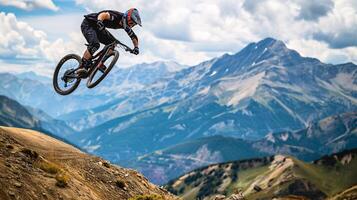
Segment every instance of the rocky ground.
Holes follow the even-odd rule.
[[[75,199],[91,199],[89,200],[102,199],[108,200],[115,199],[144,199],[142,198],[169,200],[177,198],[165,190],[151,183],[142,175],[136,171],[123,168],[111,164],[103,159],[89,155],[67,144],[43,134],[35,131],[24,129],[4,127],[0,127],[0,199],[4,200],[11,199]]]

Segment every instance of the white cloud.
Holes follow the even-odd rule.
[[[343,0],[335,2],[335,9],[327,16],[320,19],[318,26],[318,32],[314,33],[314,38],[321,41],[328,43],[330,47],[339,49],[347,47],[357,46],[357,36],[356,31],[357,33],[357,3],[354,4],[350,1]]]
[[[0,58],[2,62],[9,61],[8,63],[13,66],[17,63],[22,63],[24,70],[27,66],[33,69],[41,69],[41,65],[43,68],[41,73],[44,73],[50,71],[46,68],[53,68],[60,58],[69,53],[80,53],[85,49],[84,40],[79,31],[70,33],[68,38],[65,42],[61,37],[53,41],[49,41],[46,33],[43,31],[35,29],[27,23],[18,20],[14,14],[10,13],[6,14],[0,11]],[[16,64],[17,67],[20,64]]]
[[[272,37],[282,40],[287,43],[290,48],[295,49],[305,56],[315,57],[325,62],[339,63],[340,62],[357,61],[357,34],[353,34],[357,31],[357,3],[353,0],[342,0],[336,1],[322,0],[328,4],[322,4],[321,1],[295,0],[282,1],[278,0],[186,0],[176,1],[154,0],[150,1],[144,0],[123,1],[115,0],[111,1],[103,0],[76,0],[77,5],[85,7],[88,13],[95,12],[105,9],[112,9],[124,12],[129,8],[134,7],[138,8],[142,16],[143,27],[135,27],[134,30],[139,37],[140,54],[136,56],[122,52],[118,63],[120,67],[145,62],[161,60],[172,60],[183,64],[192,65],[225,53],[235,53],[251,42],[256,42],[266,37]],[[0,34],[0,52],[2,56],[13,56],[17,58],[45,59],[46,61],[55,62],[64,55],[71,52],[82,54],[85,41],[80,31],[80,25],[84,13],[79,12],[50,16],[29,17],[16,21],[16,26],[0,24],[1,26],[8,27]],[[110,30],[116,37],[127,44],[131,45],[130,39],[123,30]],[[5,18],[12,18],[16,20],[15,16]]]
[[[82,20],[85,13],[78,12],[64,13],[53,15],[48,15],[20,16],[16,19],[25,22],[35,29],[43,31],[46,33],[49,40],[54,40],[58,38],[68,39],[68,34],[74,32],[80,33],[80,25]]]
[[[290,0],[285,2],[278,0],[249,1],[239,0],[188,0],[174,1],[154,0],[149,2],[144,0],[124,1],[86,0],[76,0],[77,3],[84,6],[89,12],[96,12],[105,9],[114,8],[117,10],[124,12],[131,7],[137,7],[142,15],[143,26],[138,33],[141,48],[144,48],[145,57],[157,57],[165,59],[171,59],[178,62],[186,64],[196,64],[204,59],[208,59],[212,56],[218,56],[227,52],[235,53],[249,43],[257,41],[266,37],[273,37],[288,42],[299,38],[304,39],[312,35],[316,29],[316,23],[305,20],[299,20],[299,16],[303,18],[301,13],[308,15],[314,7],[310,4],[306,5],[300,0]],[[319,14],[318,18],[322,17],[330,11],[326,9]]]
[[[332,10],[334,6],[334,2],[331,0],[311,0],[307,1],[299,0],[301,3],[300,13],[298,17],[298,18],[311,21],[317,20],[321,17],[325,16]]]
[[[42,8],[49,9],[55,11],[59,10],[59,8],[51,1],[53,0],[0,0],[0,4],[3,5],[8,6],[12,6],[25,10],[33,10],[38,8]]]
[[[0,30],[0,50],[1,54],[0,57],[8,59],[10,58],[17,59],[35,59],[51,61],[55,61],[68,52],[72,52],[80,49],[77,47],[85,43],[79,31],[67,34],[69,35],[69,39],[65,42],[61,37],[51,42],[47,40],[47,35],[44,31],[36,30],[31,26],[27,23],[18,20],[14,14],[10,13],[6,14],[2,12],[0,14],[0,27],[2,27]]]
[[[318,41],[311,39],[306,40],[304,39],[297,40],[299,39],[295,40],[290,40],[287,44],[288,47],[296,50],[304,56],[307,57],[311,57],[318,58],[328,63],[338,64],[346,62],[352,62],[357,63],[357,47],[350,47],[342,49],[330,49],[328,45],[326,43]]]
[[[13,63],[6,61],[0,59],[0,73],[4,72],[9,73],[13,73],[13,74],[25,72],[35,72],[40,75],[51,77],[54,71],[51,64],[47,63],[30,62],[26,63]]]
[[[1,51],[0,57],[9,57],[11,56],[17,58],[36,58],[39,54],[39,49],[33,47],[46,37],[45,33],[41,31],[35,30],[27,24],[23,22],[17,21],[16,17],[13,13],[6,14],[2,12],[0,14],[0,53]]]

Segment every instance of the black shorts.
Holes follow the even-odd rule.
[[[109,31],[99,31],[95,22],[93,22],[87,19],[84,19],[81,25],[81,29],[82,33],[90,46],[101,43],[105,45],[107,45],[113,42],[114,42],[114,38],[110,33]]]

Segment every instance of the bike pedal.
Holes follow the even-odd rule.
[[[87,70],[83,68],[82,69],[78,69],[76,73],[77,74],[79,78],[87,78],[88,76],[88,70]]]

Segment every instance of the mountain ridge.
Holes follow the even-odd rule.
[[[225,199],[231,199],[244,197],[250,199],[325,199],[328,197],[333,198],[355,186],[357,181],[353,178],[357,176],[355,169],[357,162],[357,149],[351,149],[335,154],[325,156],[311,163],[306,163],[290,156],[278,155],[267,157],[214,164],[191,171],[169,182],[165,187],[172,192],[179,195],[185,200],[198,198],[207,200],[216,198]],[[351,195],[357,197],[357,192],[352,191]]]
[[[185,172],[214,163],[231,161],[278,154],[282,154],[294,156],[305,161],[311,161],[323,155],[340,151],[344,149],[357,148],[357,112],[351,112],[329,117],[316,122],[311,123],[307,128],[300,130],[288,132],[269,133],[265,138],[255,141],[246,140],[219,135],[195,139],[144,155],[130,161],[126,166],[137,169],[147,176],[151,180],[156,183],[163,184],[172,178],[176,177]]]
[[[136,105],[144,109],[123,116],[111,119],[102,123],[95,127],[83,130],[75,139],[79,146],[90,149],[94,153],[121,164],[125,165],[133,158],[137,157],[184,142],[198,138],[219,135],[258,140],[271,132],[280,132],[298,130],[304,128],[309,122],[322,119],[329,116],[350,111],[357,110],[357,66],[348,64],[338,65],[325,64],[316,59],[302,57],[295,51],[289,49],[280,41],[267,40],[253,43],[234,55],[225,55],[179,71],[173,77],[165,78],[142,91],[134,92],[126,99],[118,103],[117,108],[129,108]],[[101,113],[112,114],[112,109],[105,110]],[[89,118],[94,121],[97,119]]]
[[[16,101],[6,96],[0,95],[0,125],[4,126],[24,128],[40,131],[46,134],[59,140],[64,141],[75,146],[71,141],[70,143],[68,136],[76,133],[63,122],[52,118],[46,114],[42,111],[27,107],[25,107]]]
[[[357,109],[357,67],[353,64],[332,65],[323,63],[316,59],[301,56],[295,51],[290,49],[281,41],[269,38],[259,42],[250,44],[239,52],[233,55],[224,55],[164,76],[159,76],[163,71],[158,70],[152,77],[149,72],[156,70],[143,70],[133,76],[134,71],[126,70],[127,74],[113,73],[88,96],[77,97],[87,88],[77,90],[75,95],[64,101],[68,109],[78,108],[76,101],[88,102],[99,107],[82,110],[66,116],[72,127],[82,131],[72,139],[77,145],[114,162],[125,165],[130,159],[148,154],[152,152],[195,139],[215,135],[231,136],[246,139],[260,139],[270,132],[282,132],[298,130],[303,128],[312,121],[319,120],[329,116]],[[139,80],[132,83],[128,80]],[[145,86],[144,82],[151,83]]]

